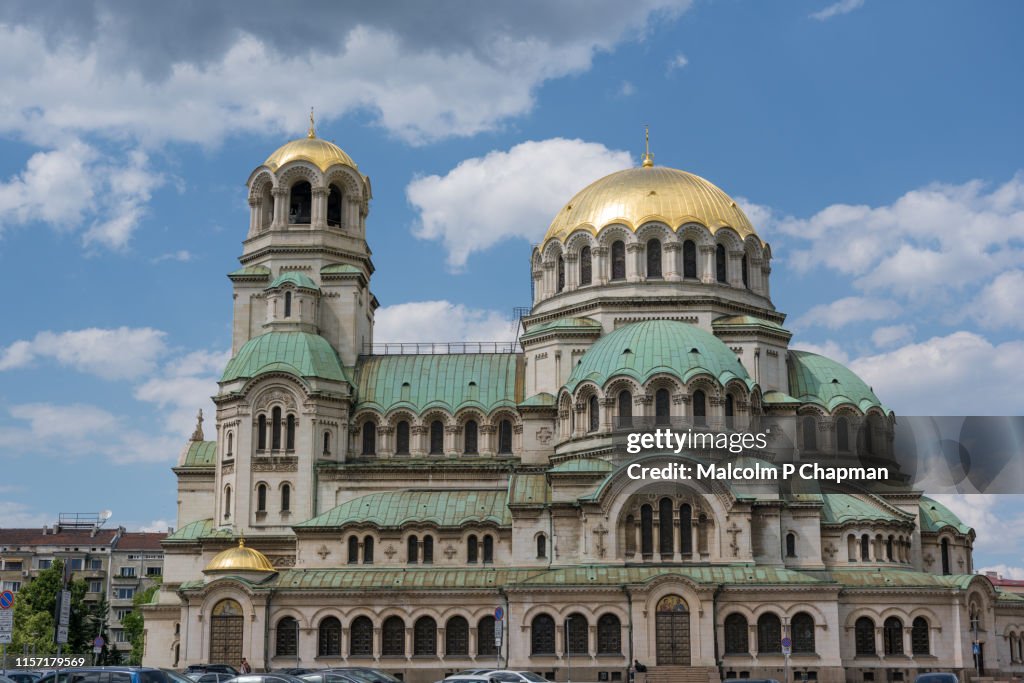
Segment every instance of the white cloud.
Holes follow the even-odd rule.
[[[472,309],[460,304],[454,304],[448,301],[440,300],[405,303],[382,307],[375,314],[374,342],[436,342],[459,341],[493,341],[510,342],[515,340],[516,332],[515,323],[512,319],[492,310]]]
[[[688,59],[683,53],[678,53],[669,60],[667,64],[667,72],[670,74],[675,71],[685,68],[689,63]]]
[[[822,21],[826,20],[832,17],[849,13],[863,6],[865,0],[840,0],[832,4],[817,12],[811,14],[809,17]]]
[[[633,161],[627,152],[611,150],[600,144],[560,138],[525,142],[505,151],[493,151],[485,156],[464,160],[444,176],[432,175],[413,180],[406,189],[408,199],[420,214],[415,233],[420,238],[442,240],[448,252],[448,263],[454,270],[464,267],[471,252],[484,250],[505,239],[515,237],[536,241],[541,239],[550,222],[566,200],[594,180],[615,171],[630,167]]]
[[[109,380],[136,378],[153,370],[157,361],[165,352],[164,332],[150,328],[137,328],[122,327],[114,329],[93,328],[58,333],[47,331],[38,333],[33,340],[17,340],[0,352],[0,371],[23,367],[40,358],[52,358],[62,365]]]
[[[138,400],[154,404],[160,409],[166,430],[171,434],[178,434],[184,437],[190,434],[195,425],[197,411],[202,409],[206,420],[207,439],[212,440],[215,408],[211,398],[218,390],[217,381],[230,357],[230,351],[219,352],[197,351],[169,362],[160,374],[147,380],[136,388],[133,395]]]
[[[0,501],[0,518],[3,522],[5,528],[28,528],[41,527],[50,523],[56,516],[34,512],[27,506],[21,503],[10,501]]]
[[[828,340],[821,344],[817,344],[800,341],[794,342],[792,349],[806,351],[818,354],[844,364],[848,362],[849,357],[839,344],[832,340]]]
[[[873,321],[891,319],[900,313],[900,307],[893,302],[882,299],[859,297],[846,297],[827,304],[821,304],[814,306],[794,322],[795,327],[804,327],[822,326],[832,329],[837,329],[854,322]]]
[[[139,527],[137,531],[149,533],[166,533],[168,529],[173,527],[174,524],[165,519],[157,519],[150,522]]]
[[[999,275],[981,291],[969,307],[971,316],[986,328],[1007,328],[1024,329],[1024,270],[1017,269],[1005,272]]]
[[[904,343],[910,340],[913,335],[914,329],[913,325],[903,324],[887,326],[876,328],[872,334],[872,341],[877,347],[882,348],[889,347]]]

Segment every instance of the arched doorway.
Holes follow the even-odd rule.
[[[217,603],[213,609],[211,617],[210,634],[210,662],[226,663],[236,667],[240,665],[243,651],[243,612],[239,603],[231,599],[224,599]]]
[[[656,611],[656,661],[658,666],[689,666],[691,661],[690,652],[690,615],[685,601],[679,595],[668,595],[658,601]]]

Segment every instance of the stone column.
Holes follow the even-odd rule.
[[[593,264],[592,275],[592,283],[603,285],[609,281],[609,270],[608,260],[609,248],[605,246],[597,246],[592,249]]]
[[[374,658],[379,660],[382,654],[382,629],[379,627],[373,627],[373,639],[372,650]]]
[[[426,440],[429,432],[429,428],[423,425],[410,426],[410,452],[411,456],[423,456],[427,454]]]
[[[543,296],[543,267],[535,269],[532,273],[533,283],[533,303],[536,304],[542,300]]]
[[[644,249],[642,244],[632,242],[626,244],[626,281],[631,282],[640,282],[643,278],[643,268],[641,264]]]
[[[477,428],[480,440],[479,448],[481,456],[488,456],[493,457],[496,453],[495,435],[497,431],[497,427],[493,425],[481,425]]]
[[[666,242],[663,247],[663,252],[664,274],[666,280],[671,281],[680,281],[682,278],[679,263],[682,246],[679,242]]]
[[[696,509],[691,514],[691,561],[698,562],[700,558],[699,539],[699,519]]]
[[[256,197],[249,197],[248,202],[250,209],[250,226],[248,234],[250,238],[256,235],[259,230],[260,206],[260,200]]]
[[[769,277],[771,270],[766,259],[760,271],[762,276],[762,289],[761,294],[766,297],[770,297],[770,287],[769,283],[770,279]]]
[[[325,230],[327,226],[326,217],[327,199],[329,191],[328,188],[320,187],[314,187],[312,191],[311,223],[312,227]]]
[[[764,294],[763,282],[764,278],[762,270],[763,259],[756,257],[749,259],[748,267],[751,287],[751,290],[758,294]]]
[[[405,632],[405,647],[404,651],[407,659],[411,657],[413,652],[414,636],[414,629],[411,627],[406,627]]]
[[[874,636],[875,634],[875,651],[878,656],[884,656],[884,650],[883,627],[879,626],[876,626]]]
[[[635,543],[634,546],[634,557],[638,556],[642,556],[642,549],[641,545],[642,539],[642,524],[639,518],[636,518],[634,524]]]
[[[288,189],[281,187],[276,187],[271,190],[273,201],[273,220],[271,225],[271,229],[281,229],[287,226],[288,197],[290,193]]]
[[[743,252],[739,251],[738,252],[728,251],[726,261],[727,269],[726,278],[729,285],[742,290],[744,287],[742,279],[742,262]]]
[[[474,658],[478,656],[478,632],[477,627],[470,625],[468,632],[468,653],[469,657]]]
[[[444,453],[449,456],[455,456],[459,455],[461,449],[458,448],[458,436],[462,430],[460,426],[446,425],[444,429]]]
[[[681,532],[681,523],[679,505],[673,504],[672,520],[673,530],[673,561],[678,562],[682,561],[681,551],[682,553]],[[679,539],[680,542],[677,544],[675,539]]]
[[[601,430],[606,433],[613,431],[613,414],[616,401],[613,397],[607,397],[600,399],[601,415]]]
[[[544,276],[543,280],[544,286],[544,291],[543,298],[545,299],[554,295],[557,291],[557,262],[553,260],[547,259],[543,261]]]
[[[902,630],[903,646],[903,653],[908,656],[912,656],[912,640],[911,636],[912,630],[912,621],[911,624],[904,625]]]
[[[555,656],[559,658],[563,657],[566,649],[566,644],[564,638],[564,625],[560,624],[556,621],[555,626]]]
[[[715,246],[704,245],[699,247],[699,259],[702,263],[699,274],[701,282],[708,284],[716,283]]]
[[[586,411],[586,407],[585,403],[581,401],[577,401],[574,405],[573,408],[575,412],[574,425],[572,436],[574,438],[582,437],[587,431],[588,426],[585,413]]]
[[[579,256],[578,252],[569,252],[564,255],[566,286],[566,291],[575,291],[579,286]]]

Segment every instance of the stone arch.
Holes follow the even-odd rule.
[[[611,247],[612,243],[619,240],[623,241],[627,245],[637,242],[636,235],[631,228],[620,222],[615,222],[602,227],[598,232],[595,238],[597,246],[607,247]]]

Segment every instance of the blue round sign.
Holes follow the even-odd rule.
[[[495,608],[494,613],[494,617],[496,621],[502,621],[504,614],[503,608],[499,606]]]
[[[14,601],[14,594],[9,590],[4,590],[0,595],[0,609],[9,609],[13,605]]]
[[[784,637],[786,638],[783,638],[781,643],[783,648],[790,648],[792,644],[792,640],[788,637]]]

